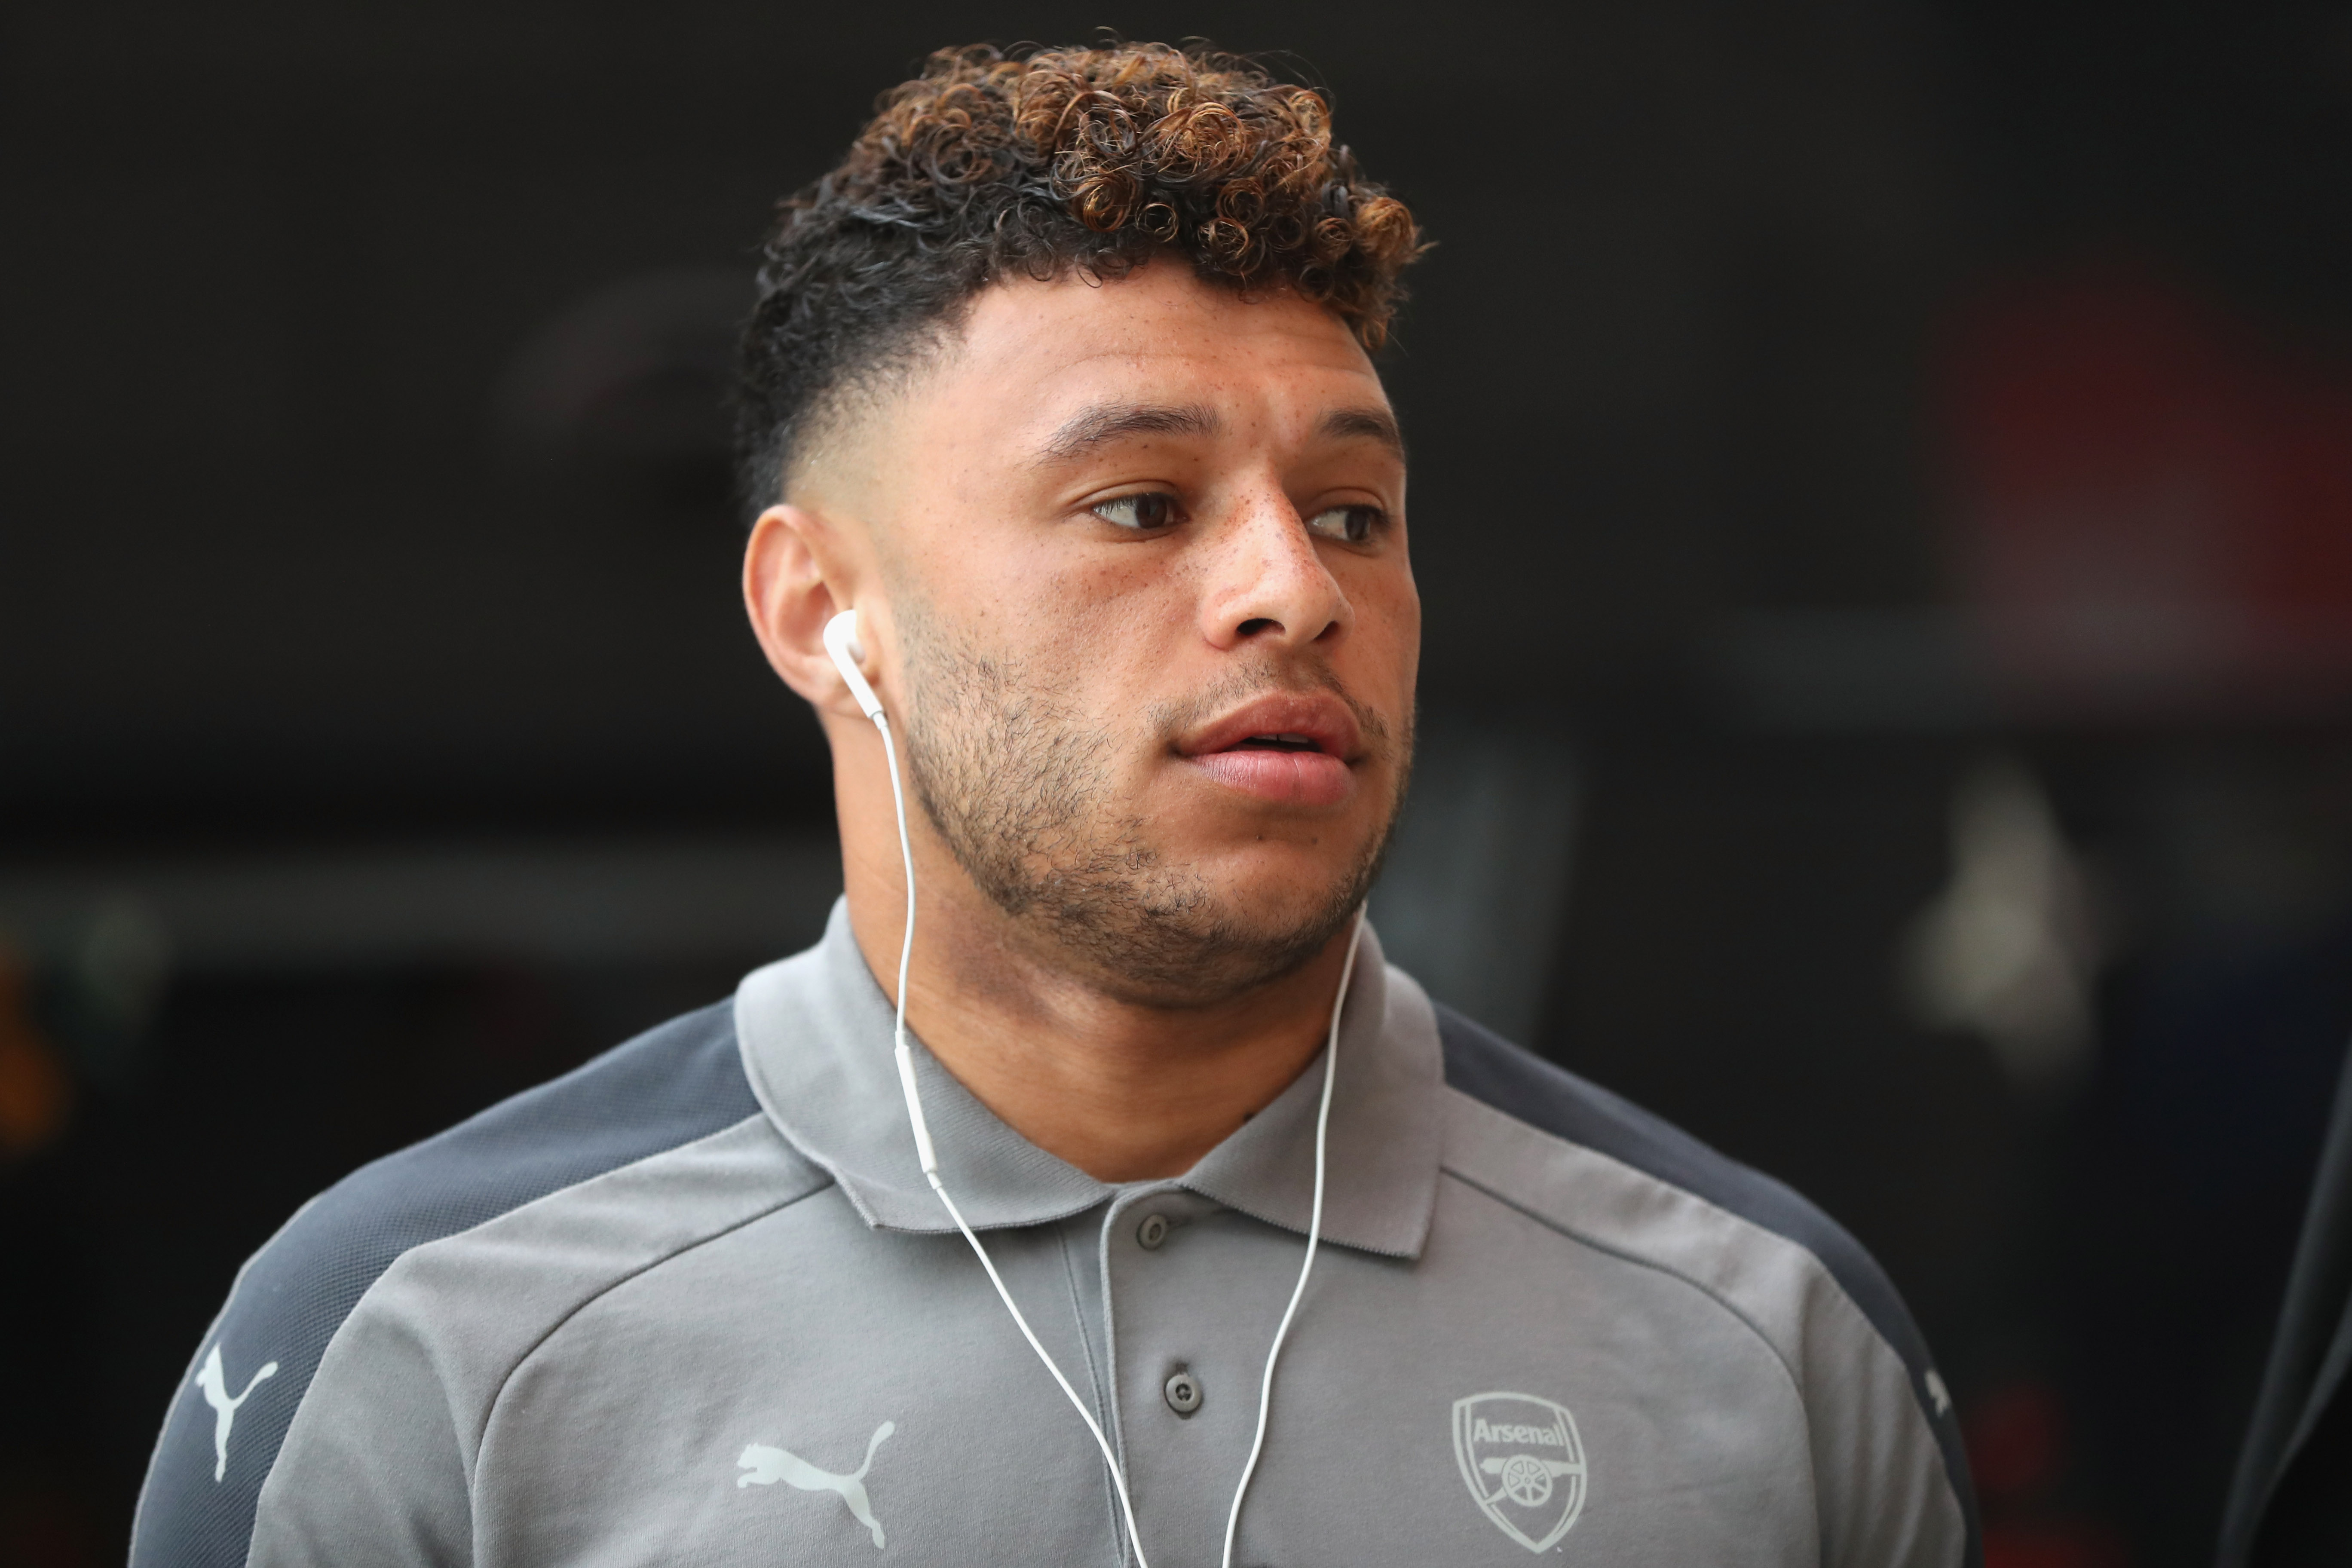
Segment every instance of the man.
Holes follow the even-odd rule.
[[[1976,1555],[1949,1403],[1895,1293],[1853,1242],[1791,1194],[1432,1004],[1357,919],[1403,795],[1412,742],[1419,611],[1406,552],[1404,448],[1371,361],[1420,239],[1408,215],[1331,142],[1323,102],[1231,59],[1125,45],[1087,51],[945,53],[889,97],[839,169],[784,205],[746,336],[746,447],[759,512],[743,574],[751,623],[773,667],[819,712],[832,747],[847,892],[819,947],[751,974],[735,995],[348,1180],[298,1215],[244,1272],[162,1435],[134,1547],[141,1563],[1506,1563],[1557,1550],[1590,1563],[1953,1564]],[[940,1181],[928,1181],[892,1054],[897,1000]],[[902,865],[891,758],[851,679],[869,682],[902,750],[908,868]],[[846,611],[856,631],[836,663],[824,634]]]

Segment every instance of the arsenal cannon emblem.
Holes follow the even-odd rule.
[[[1575,1523],[1585,1499],[1587,1478],[1585,1457],[1572,1415],[1563,1405],[1526,1394],[1497,1392],[1457,1399],[1453,1407],[1453,1442],[1462,1475],[1479,1508],[1504,1533],[1532,1552],[1544,1552],[1559,1542]]]

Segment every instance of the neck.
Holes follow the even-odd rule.
[[[979,1100],[1031,1142],[1106,1183],[1180,1176],[1291,1083],[1324,1046],[1350,934],[1345,930],[1300,969],[1236,996],[1189,1008],[1124,1000],[1019,941],[1017,930],[952,867],[918,849],[921,901],[908,980],[908,1026]],[[869,969],[894,1003],[905,909],[894,840],[888,856],[845,854],[852,929]]]

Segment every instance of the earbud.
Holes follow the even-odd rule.
[[[881,718],[883,708],[860,668],[865,652],[857,638],[857,613],[853,609],[841,612],[827,622],[823,634],[824,644],[859,706],[869,721]]]

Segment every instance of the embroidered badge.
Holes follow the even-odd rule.
[[[1482,1512],[1508,1537],[1533,1553],[1541,1553],[1555,1545],[1576,1522],[1586,1499],[1588,1466],[1571,1412],[1554,1401],[1525,1394],[1496,1392],[1460,1398],[1453,1406],[1453,1441],[1462,1477]]]

